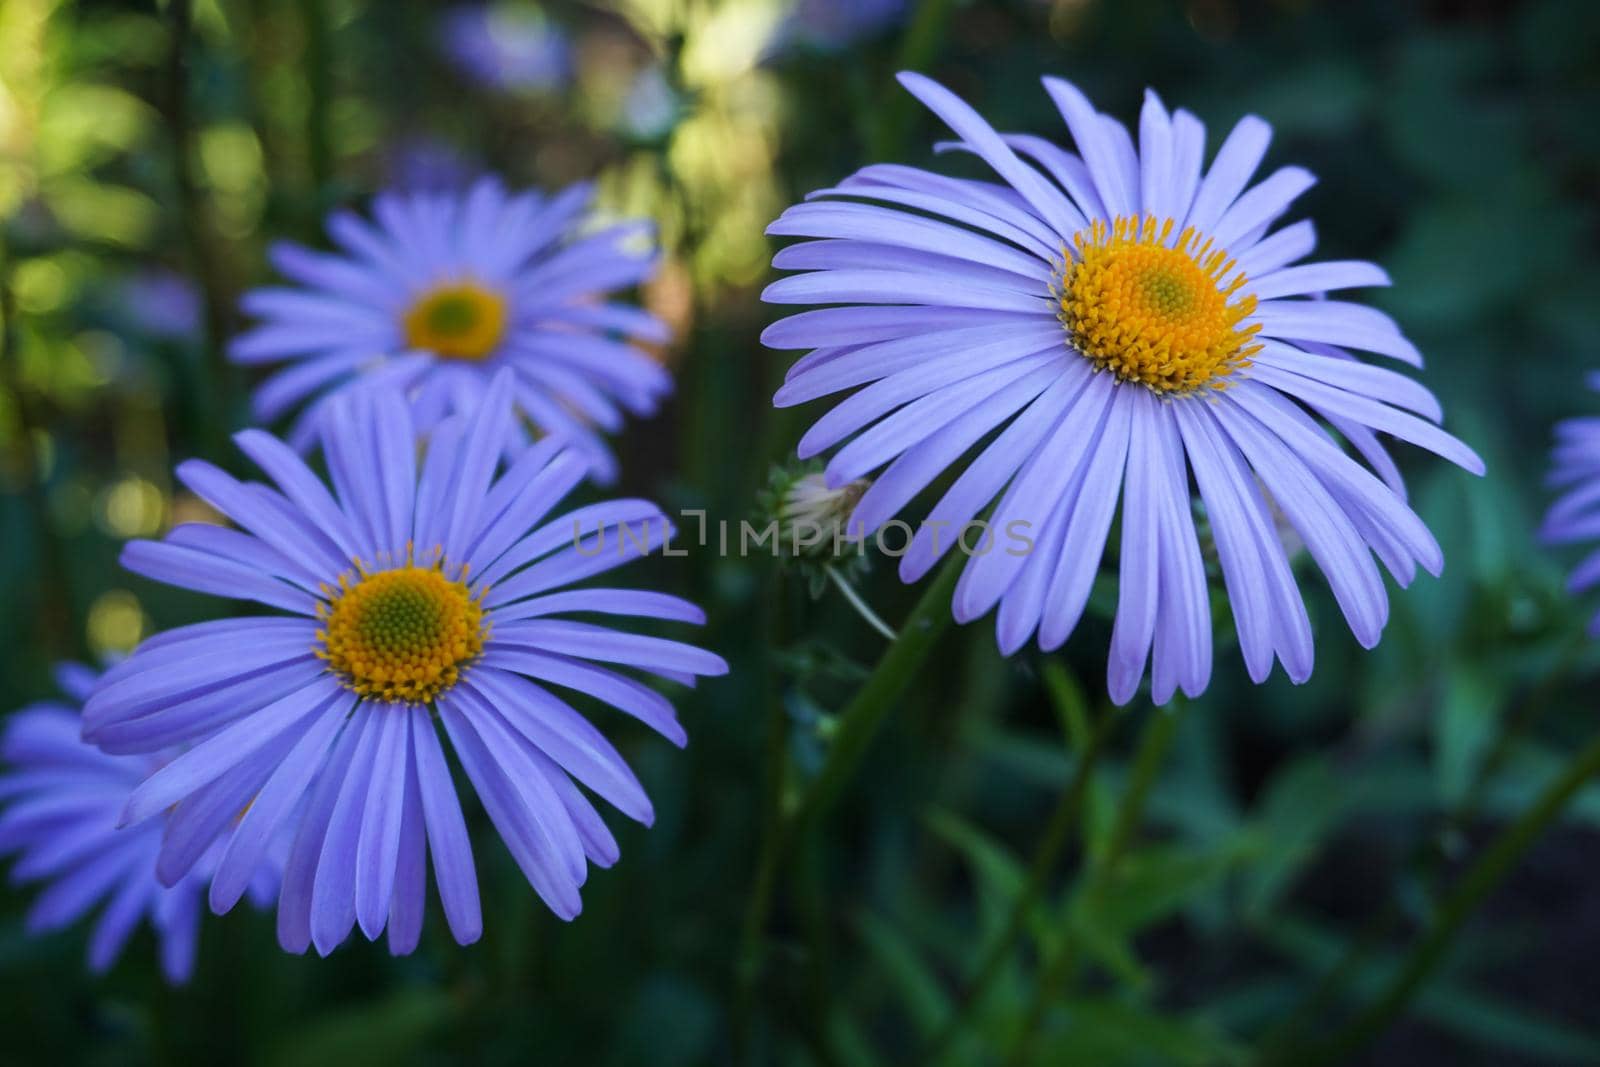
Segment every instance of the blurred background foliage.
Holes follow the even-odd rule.
[[[1211,691],[1150,730],[1147,709],[1104,707],[1105,612],[1087,621],[1061,657],[997,656],[988,621],[946,635],[835,806],[776,870],[770,914],[750,916],[763,834],[819,765],[837,713],[885,643],[842,604],[771,564],[701,552],[659,574],[711,610],[707,640],[735,669],[685,702],[688,752],[619,731],[659,810],[653,830],[618,824],[623,862],[589,879],[582,918],[565,926],[541,909],[496,841],[479,838],[488,930],[479,946],[457,949],[432,915],[421,951],[400,961],[357,939],[326,960],[284,956],[261,913],[207,920],[197,980],[185,990],[161,986],[146,933],[103,981],[84,974],[82,931],[33,940],[23,933],[24,890],[0,894],[5,1061],[89,1062],[706,1064],[1030,1063],[1089,1066],[1343,1062],[1468,1065],[1600,1062],[1599,790],[1589,789],[1469,923],[1403,1019],[1368,1047],[1346,1049],[1330,1039],[1382,991],[1460,871],[1593,732],[1597,655],[1555,560],[1535,540],[1550,423],[1598,404],[1579,390],[1600,332],[1600,6],[1587,0],[637,0],[457,8],[405,0],[0,0],[0,708],[48,696],[51,660],[116,656],[156,629],[205,617],[205,599],[153,586],[117,569],[119,543],[205,512],[170,479],[174,461],[197,453],[240,467],[224,436],[247,422],[244,376],[220,358],[241,289],[265,278],[264,244],[281,236],[319,242],[322,214],[382,187],[449,188],[485,167],[544,188],[594,176],[606,212],[655,218],[669,256],[641,298],[673,324],[677,399],[621,441],[625,488],[737,523],[808,415],[768,407],[785,359],[758,346],[770,221],[786,204],[872,160],[930,165],[939,127],[892,84],[900,66],[938,76],[1000,127],[1066,136],[1036,79],[1065,74],[1113,114],[1132,119],[1147,83],[1221,132],[1246,111],[1275,124],[1271,162],[1304,162],[1322,181],[1304,200],[1327,258],[1376,258],[1397,283],[1376,297],[1420,343],[1453,428],[1489,460],[1481,482],[1402,450],[1414,502],[1446,547],[1447,572],[1396,595],[1385,641],[1369,654],[1354,645],[1318,578],[1306,581],[1320,659],[1310,684],[1247,684],[1224,619]],[[880,562],[860,585],[880,615],[899,621],[917,598]],[[1042,836],[1059,823],[1070,843],[1017,910]],[[1013,910],[1025,921],[978,999],[969,994]],[[1082,802],[1050,814],[1076,776]]]

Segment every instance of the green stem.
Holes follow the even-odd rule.
[[[825,814],[849,780],[874,735],[950,621],[950,601],[965,557],[956,551],[924,593],[869,678],[838,717],[838,725],[823,766],[796,810],[764,832],[756,876],[744,918],[737,979],[740,999],[747,1009],[759,979],[764,955],[764,937],[783,863],[796,839]],[[768,728],[784,730],[781,705],[771,713],[778,717]],[[785,753],[768,749],[768,760],[777,759],[780,776]],[[748,1014],[739,1026],[747,1026]],[[779,744],[769,736],[769,745]]]
[[[174,188],[178,220],[193,276],[197,279],[203,298],[206,387],[198,402],[202,418],[206,420],[211,444],[224,455],[231,449],[227,436],[232,396],[232,370],[226,358],[225,345],[234,302],[225,275],[215,236],[207,222],[208,207],[203,201],[195,169],[194,127],[189,104],[189,50],[192,38],[192,0],[171,0],[168,6],[170,33],[164,114],[172,144]]]
[[[826,566],[824,570],[828,577],[855,611],[872,628],[891,642],[897,639],[897,633],[876,614],[849,582],[832,566]]]
[[[764,929],[777,878],[782,849],[786,839],[783,800],[786,791],[789,748],[789,723],[784,701],[784,679],[781,672],[770,671],[764,762],[765,767],[757,867],[744,918],[735,977],[736,986],[732,1027],[736,1062],[750,1062],[750,1031],[756,989],[765,958]],[[769,568],[770,592],[766,600],[772,611],[769,627],[773,649],[781,649],[787,644],[788,614],[787,586],[778,567]]]
[[[331,91],[331,73],[327,17],[323,0],[299,0],[299,12],[305,39],[305,70],[308,96],[305,127],[310,173],[314,191],[313,200],[319,202],[327,193],[333,170],[333,158],[328,120]]]
[[[1132,842],[1142,822],[1149,797],[1189,702],[1179,696],[1168,709],[1153,708],[1144,725],[1130,780],[1114,821],[1106,847],[1092,862],[1084,895],[1091,905],[1104,896],[1123,854]],[[1048,1009],[1072,975],[1076,957],[1070,931],[1070,920],[1064,920],[1062,942],[1049,959],[1007,1061],[1015,1065],[1025,1062]]]
[[[17,415],[17,462],[20,480],[25,489],[40,557],[39,635],[42,646],[54,659],[66,658],[73,650],[78,627],[73,619],[72,598],[64,547],[50,514],[46,476],[35,436],[43,428],[30,391],[23,378],[17,326],[17,314],[11,282],[11,264],[6,250],[0,247],[0,387],[11,394]]]
[[[935,1065],[950,1053],[952,1044],[973,1014],[986,1000],[1012,954],[1078,821],[1094,766],[1116,716],[1103,713],[1084,739],[1072,776],[1061,793],[1031,862],[1028,878],[1017,897],[1001,931],[985,953],[970,986],[930,1042],[926,1052],[917,1062]],[[1059,661],[1051,659],[1045,665],[1046,680],[1053,694],[1061,688],[1057,676],[1066,674]],[[1073,733],[1072,712],[1063,707],[1064,732]]]
[[[959,551],[952,551],[934,581],[930,583],[867,681],[839,715],[823,767],[810,784],[795,821],[804,823],[820,819],[837,799],[853,775],[869,745],[951,620],[951,600],[966,557]]]
[[[1563,648],[1554,665],[1506,717],[1491,750],[1476,768],[1471,782],[1457,805],[1412,850],[1406,864],[1416,881],[1429,882],[1448,858],[1444,843],[1470,825],[1478,816],[1490,784],[1514,748],[1515,742],[1531,728],[1549,705],[1551,696],[1563,685],[1587,646],[1587,636],[1579,634]],[[1350,981],[1362,970],[1369,958],[1383,946],[1389,944],[1405,913],[1393,896],[1348,943],[1340,957],[1301,1001],[1262,1037],[1255,1062],[1265,1064],[1279,1062],[1279,1056],[1295,1045],[1299,1036],[1313,1020],[1325,1018]]]
[[[936,59],[943,44],[953,0],[921,0],[902,38],[897,56],[897,70],[922,71]],[[905,137],[910,125],[912,97],[897,88],[884,101],[874,132],[872,158],[887,160],[899,159],[903,153]]]
[[[1466,873],[1438,911],[1428,929],[1375,1001],[1346,1025],[1331,1041],[1321,1042],[1298,1057],[1284,1060],[1309,1067],[1344,1062],[1374,1039],[1402,1013],[1446,955],[1461,927],[1502,880],[1507,876],[1578,791],[1600,771],[1600,735],[1595,736],[1546,787],[1532,807],[1504,830]]]

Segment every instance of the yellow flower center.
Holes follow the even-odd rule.
[[[507,317],[506,299],[497,292],[476,283],[462,282],[442,285],[423,293],[405,313],[403,321],[407,342],[411,348],[430,351],[443,358],[470,360],[482,360],[497,348],[504,334]]]
[[[463,582],[446,576],[441,562],[418,567],[408,559],[406,564],[394,569],[340,576],[338,591],[327,589],[331,603],[318,609],[324,627],[317,634],[322,646],[316,653],[347,687],[366,698],[401,703],[426,703],[459,680],[461,669],[481,653],[486,633],[481,602],[484,590],[475,593]]]
[[[1257,298],[1248,294],[1230,304],[1229,300],[1247,281],[1226,252],[1188,227],[1169,245],[1173,221],[1123,216],[1109,226],[1101,220],[1074,236],[1076,257],[1070,258],[1059,280],[1060,319],[1077,351],[1122,381],[1137,382],[1162,395],[1189,393],[1205,387],[1225,388],[1227,376],[1245,366],[1260,346],[1250,343],[1260,324],[1240,328],[1240,322],[1254,312]]]

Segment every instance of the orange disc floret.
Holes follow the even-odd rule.
[[[486,287],[469,281],[442,285],[427,291],[413,302],[403,316],[403,327],[409,348],[433,352],[440,357],[465,360],[482,360],[493,352],[503,337],[507,323],[507,305],[504,296]]]
[[[1108,225],[1102,220],[1074,236],[1074,249],[1058,282],[1059,316],[1075,350],[1124,381],[1137,382],[1164,396],[1226,386],[1226,376],[1245,366],[1260,346],[1250,344],[1260,325],[1240,326],[1256,308],[1256,297],[1247,294],[1229,303],[1247,281],[1226,253],[1188,227],[1170,244],[1173,221],[1125,216]]]
[[[369,699],[400,703],[425,704],[458,681],[463,668],[482,652],[486,632],[481,601],[484,590],[474,593],[463,581],[446,576],[441,562],[419,567],[408,558],[406,565],[372,573],[361,567],[355,576],[341,575],[338,590],[327,589],[331,602],[318,609],[324,627],[317,634],[322,647],[315,652],[348,688]]]

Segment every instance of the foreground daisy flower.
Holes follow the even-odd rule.
[[[1594,544],[1600,541],[1600,416],[1584,416],[1567,419],[1557,424],[1549,483],[1563,492],[1547,512],[1540,536],[1549,544]],[[1587,553],[1569,576],[1568,589],[1575,594],[1586,592],[1600,583],[1600,546]],[[1591,620],[1588,630],[1592,636],[1600,636],[1600,613]],[[1590,388],[1600,391],[1600,373],[1589,374],[1587,381]]]
[[[906,73],[900,82],[948,124],[1005,184],[949,178],[905,166],[870,166],[786,212],[768,232],[816,239],[780,250],[773,265],[808,272],[773,283],[764,294],[770,303],[859,305],[804,312],[773,324],[762,339],[774,349],[814,349],[795,364],[774,400],[781,407],[864,386],[818,421],[799,443],[802,458],[841,444],[825,471],[835,487],[884,467],[851,519],[872,533],[978,443],[997,431],[934,506],[899,565],[904,581],[920,579],[992,500],[991,528],[1026,532],[1030,551],[993,550],[967,561],[952,606],[963,623],[998,607],[998,645],[1010,654],[1036,635],[1045,650],[1061,646],[1080,619],[1121,499],[1120,591],[1108,667],[1109,692],[1118,703],[1131,699],[1150,661],[1155,702],[1205,689],[1213,661],[1207,583],[1192,513],[1191,471],[1207,513],[1249,676],[1263,681],[1277,657],[1297,683],[1312,672],[1312,631],[1269,509],[1279,507],[1325,575],[1357,640],[1374,646],[1387,619],[1387,598],[1374,553],[1401,585],[1443,566],[1437,542],[1404,501],[1404,486],[1375,432],[1409,441],[1481,474],[1479,457],[1436,425],[1442,413],[1431,393],[1411,379],[1351,354],[1352,348],[1420,366],[1420,354],[1381,311],[1319,296],[1327,290],[1388,284],[1383,270],[1364,262],[1297,263],[1314,248],[1309,221],[1269,230],[1313,178],[1289,166],[1250,186],[1270,130],[1253,116],[1237,124],[1203,174],[1204,126],[1147,94],[1137,141],[1063,80],[1044,79],[1076,142],[1077,155],[1035,136],[997,134],[970,107],[924,76]],[[1329,430],[1346,440],[1372,468],[1349,458]]]
[[[332,951],[357,923],[370,940],[387,927],[391,952],[412,951],[422,923],[427,851],[451,932],[463,945],[479,938],[481,919],[473,858],[437,724],[441,725],[496,828],[536,892],[562,919],[576,916],[588,861],[607,867],[619,857],[616,843],[580,785],[645,825],[654,817],[641,784],[604,736],[547,684],[584,693],[635,717],[680,746],[687,740],[666,697],[608,664],[691,684],[695,675],[725,673],[721,658],[688,645],[567,618],[576,612],[703,622],[699,609],[673,596],[616,588],[563,588],[643,554],[670,536],[666,519],[647,501],[617,500],[546,518],[585,473],[583,458],[548,441],[526,450],[501,477],[494,474],[512,428],[508,372],[501,373],[479,415],[438,425],[418,473],[413,464],[414,426],[399,394],[375,391],[340,400],[323,430],[332,494],[280,440],[256,430],[238,434],[237,443],[277,484],[239,483],[206,462],[189,462],[177,469],[184,484],[243,528],[180,525],[161,542],[131,541],[122,558],[127,568],[172,585],[262,603],[285,614],[208,622],[160,634],[107,674],[84,710],[85,738],[110,749],[143,750],[196,742],[136,789],[123,818],[134,825],[171,808],[162,859],[165,876],[179,875],[218,837],[225,843],[209,895],[214,911],[232,907],[271,835],[291,820],[295,828],[278,907],[278,940],[289,951]]]
[[[95,685],[96,673],[78,664],[57,667],[58,684],[73,704],[49,702],[22,709],[7,720],[0,750],[7,769],[0,775],[0,852],[20,852],[11,872],[13,880],[50,882],[26,917],[30,934],[68,926],[102,901],[105,905],[90,936],[89,968],[98,974],[112,966],[140,921],[147,918],[159,935],[161,968],[169,981],[181,984],[193,974],[206,866],[166,887],[157,878],[157,863],[163,836],[162,820],[119,831],[119,816],[131,790],[171,755],[131,756],[102,753],[81,739],[79,707]],[[269,899],[277,884],[270,857],[249,874],[247,885],[258,904]]]
[[[483,177],[463,193],[384,193],[375,198],[373,223],[344,210],[329,217],[328,229],[340,252],[322,253],[288,242],[271,249],[272,263],[298,288],[261,288],[246,294],[241,307],[261,322],[230,345],[231,359],[242,364],[290,363],[263,383],[253,398],[256,416],[272,421],[314,396],[290,430],[289,441],[303,451],[311,446],[333,397],[356,384],[387,383],[405,391],[419,429],[428,430],[449,414],[474,408],[498,370],[511,367],[515,408],[543,436],[564,436],[587,457],[600,481],[612,480],[616,463],[598,433],[620,429],[625,412],[650,415],[672,387],[667,371],[629,341],[666,342],[670,332],[657,318],[631,305],[605,302],[606,294],[650,277],[656,265],[647,223],[632,222],[583,233],[593,189],[578,184],[548,199],[535,191],[509,195],[497,180]]]

